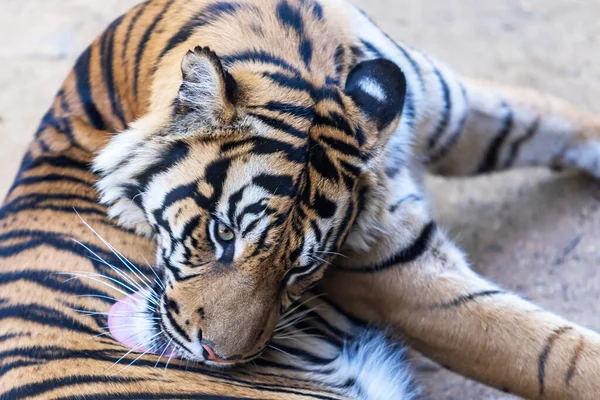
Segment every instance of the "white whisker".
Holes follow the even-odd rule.
[[[72,277],[64,281],[65,282],[80,278],[86,278],[91,280],[102,284],[124,295],[125,296],[129,296],[130,294],[110,284],[99,279],[94,278],[93,276],[89,276],[84,274],[66,273],[58,273],[56,274],[63,275],[69,275]],[[97,275],[102,276],[104,275],[97,274]]]
[[[107,241],[98,234],[81,216],[75,208],[75,213],[76,213],[83,223],[98,237],[107,248],[109,248],[126,267],[141,281],[145,281],[140,277],[143,276],[147,282],[151,283],[145,275],[132,263]],[[154,289],[146,283],[146,285],[150,291],[154,293]]]
[[[157,367],[161,359],[167,350],[170,346],[173,340],[172,337],[167,344],[165,346],[163,350],[155,364],[154,367],[155,368]]]
[[[116,365],[128,355],[135,351],[136,351],[136,349],[144,346],[150,343],[151,343],[152,339],[161,334],[163,332],[159,332],[153,335],[145,341],[141,342],[134,346],[119,359],[108,368],[107,371],[111,369]],[[143,355],[147,353],[147,351],[142,354]]]
[[[305,300],[304,301],[293,308],[287,311],[283,314],[282,314],[280,318],[284,318],[285,317],[300,307],[313,300],[321,297],[325,295],[323,294],[317,294],[319,295],[315,295]]]
[[[96,257],[96,259],[104,264],[114,271],[120,276],[124,278],[128,283],[132,285],[137,289],[141,291],[142,287],[136,282],[124,273],[118,268],[109,263],[98,255],[86,245],[74,239],[73,241],[81,246],[89,252]]]
[[[97,295],[90,294],[86,295],[78,295],[74,297],[79,298],[99,298],[111,300],[117,302],[115,301],[119,301],[113,297],[102,295]]]
[[[300,357],[293,355],[277,347],[272,345],[273,344],[269,344],[268,347],[280,352],[288,356],[295,358],[299,360],[303,360]]]
[[[321,254],[333,255],[342,257],[348,259],[349,257],[343,254],[338,252],[324,251],[316,251],[316,253]]]
[[[166,371],[171,360],[174,354],[172,351],[169,357],[165,366],[164,371]],[[171,343],[172,341],[172,340],[171,338],[171,342],[168,343]]]
[[[159,285],[162,290],[164,290],[166,289],[161,279],[156,272],[154,267],[151,266],[151,265],[145,257],[140,252],[140,255],[149,268],[151,270],[155,277],[155,282]]]

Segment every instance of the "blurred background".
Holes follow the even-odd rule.
[[[562,315],[594,329],[600,329],[599,275],[600,247],[600,184],[581,176],[529,169],[473,179],[455,180],[429,179],[435,212],[441,223],[469,254],[474,266],[480,273]],[[355,0],[392,37],[432,54],[465,75],[532,87],[558,95],[589,111],[600,114],[600,2],[588,0],[508,0],[498,1],[462,0]],[[80,52],[116,17],[136,4],[137,0],[0,0],[0,165],[0,196],[4,197],[27,145],[56,91]],[[459,377],[430,362],[417,359],[416,371],[426,388],[425,396],[432,399],[513,399],[509,396]]]

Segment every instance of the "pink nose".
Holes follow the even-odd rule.
[[[232,364],[237,362],[237,360],[229,360],[223,359],[216,355],[214,351],[207,345],[202,343],[202,347],[205,349],[209,356],[208,355],[208,360],[215,362],[227,364]]]

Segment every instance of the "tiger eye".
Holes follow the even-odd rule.
[[[228,227],[222,223],[218,223],[217,233],[220,239],[224,241],[230,241],[234,239],[234,234],[232,230]]]

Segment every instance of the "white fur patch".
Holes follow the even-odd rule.
[[[383,102],[386,101],[386,94],[384,90],[378,82],[371,78],[364,78],[359,81],[359,85],[361,89],[379,102]]]
[[[412,380],[412,375],[404,356],[404,349],[394,344],[380,331],[373,329],[364,329],[351,341],[346,343],[335,367],[328,375],[326,379],[321,378],[325,383],[338,384],[348,383],[348,395],[353,398],[363,400],[415,400],[418,392],[414,387]]]

